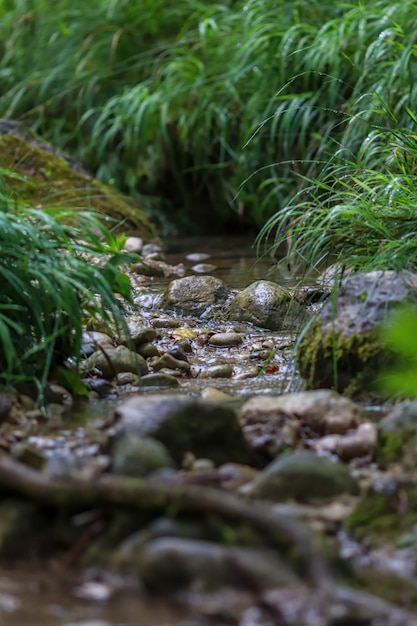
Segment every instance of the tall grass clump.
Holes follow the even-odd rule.
[[[417,132],[399,125],[392,111],[390,117],[384,117],[385,125],[371,129],[356,153],[349,153],[344,145],[340,146],[319,176],[310,180],[304,179],[305,186],[265,225],[260,234],[260,239],[272,241],[272,249],[281,245],[285,241],[288,246],[287,259],[292,265],[312,269],[337,261],[355,270],[386,269],[415,269],[417,265],[417,185],[415,177],[417,165]],[[407,110],[413,127],[417,124],[417,119],[413,112]]]
[[[14,384],[25,381],[35,382],[40,393],[49,377],[56,375],[56,368],[69,357],[79,358],[83,325],[88,318],[99,319],[124,330],[123,301],[130,300],[130,282],[119,266],[132,257],[121,252],[122,239],[116,240],[93,213],[73,210],[16,208],[0,193],[0,275],[1,279],[0,302],[0,382]]]
[[[23,0],[0,4],[0,31],[3,48],[0,58],[0,116],[25,118],[48,139],[72,152],[103,179],[140,198],[151,207],[162,206],[169,221],[187,224],[191,221],[217,229],[242,222],[259,228],[317,176],[341,145],[355,156],[378,119],[378,113],[369,104],[368,93],[382,98],[401,126],[407,129],[406,107],[413,108],[417,22],[414,2],[380,0],[370,3],[317,1],[233,0],[219,2],[146,0],[142,2],[61,0],[53,12],[46,0]]]

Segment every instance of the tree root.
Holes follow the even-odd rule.
[[[289,556],[294,566],[304,579],[317,588],[325,588],[330,579],[327,563],[316,544],[314,535],[301,522],[290,516],[276,512],[264,502],[246,502],[236,496],[215,489],[192,485],[174,484],[161,480],[146,481],[141,479],[104,475],[92,480],[69,477],[51,477],[33,469],[15,460],[5,453],[0,454],[0,488],[49,506],[70,510],[86,509],[98,506],[124,508],[161,514],[175,515],[179,514],[216,515],[231,521],[249,524],[266,536],[273,547]]]

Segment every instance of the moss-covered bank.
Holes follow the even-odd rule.
[[[96,180],[78,168],[74,169],[72,163],[47,145],[27,137],[13,134],[0,134],[0,167],[13,173],[13,175],[3,172],[2,185],[6,195],[19,203],[38,208],[65,207],[94,210],[106,216],[110,228],[112,219],[124,232],[138,234],[146,240],[157,239],[157,232],[145,213],[134,200],[123,195],[116,190]]]

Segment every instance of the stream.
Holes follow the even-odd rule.
[[[71,404],[52,402],[48,419],[38,416],[32,429],[20,433],[15,427],[4,434],[6,443],[18,437],[51,464],[47,469],[51,474],[75,470],[91,472],[92,480],[103,471],[100,438],[122,403],[133,396],[180,393],[192,398],[218,400],[217,394],[229,394],[231,406],[239,406],[252,397],[278,396],[302,388],[294,367],[293,352],[300,324],[281,332],[262,329],[246,322],[233,322],[222,316],[183,316],[158,308],[158,297],[175,276],[164,277],[140,276],[133,284],[134,301],[150,303],[145,306],[138,304],[136,315],[158,331],[152,342],[162,356],[185,337],[192,348],[187,356],[189,370],[177,372],[177,387],[164,390],[142,387],[133,382],[119,383],[112,394],[91,393],[88,400],[82,399]],[[194,590],[170,597],[166,595],[153,596],[145,593],[136,576],[125,575],[99,568],[78,569],[71,567],[92,539],[87,535],[62,554],[41,562],[29,552],[24,562],[0,563],[0,626],[279,626],[290,623],[320,626],[327,600],[304,585],[294,591],[276,590],[277,595],[270,605],[257,591],[256,585],[248,591],[219,591],[209,594]],[[273,263],[268,255],[258,258],[253,241],[240,237],[174,240],[165,243],[164,263],[178,269],[178,275],[197,275],[201,272],[222,279],[231,290],[241,290],[258,280],[270,280],[291,290],[300,288],[301,276]],[[322,529],[336,527],[351,505],[348,498],[316,512],[313,506],[279,504],[276,509],[311,521]],[[241,335],[241,343],[236,347],[211,345],[209,338],[216,333],[233,333]],[[402,618],[392,613],[390,622],[379,616],[372,626],[403,626]],[[340,549],[363,558],[359,545],[344,538]],[[408,552],[397,568],[407,579],[413,576],[407,570]],[[360,460],[354,470],[357,477],[366,476],[368,459],[362,468]],[[283,622],[273,606],[282,606],[291,620]],[[255,433],[261,439],[268,434],[269,425],[266,421]],[[382,602],[373,600],[376,615],[383,615],[385,608]],[[350,621],[335,617],[334,626],[353,626]],[[359,616],[354,626],[371,626],[370,621]],[[302,288],[311,289],[315,283],[302,276]],[[359,596],[353,596],[352,601],[358,608],[364,600]],[[383,554],[381,571],[389,566],[387,558]],[[378,407],[372,407],[373,417],[379,420]],[[404,622],[409,626],[417,626],[417,619]],[[307,438],[311,435],[308,427],[302,434]],[[211,266],[203,272],[202,263]],[[342,595],[351,592],[341,588]]]
[[[152,600],[135,587],[132,581],[103,577],[102,573],[86,572],[81,577],[62,568],[60,563],[51,562],[38,564],[29,560],[25,563],[0,566],[0,624],[5,626],[177,626],[194,623],[188,611],[167,599]],[[166,262],[174,266],[184,263],[187,275],[192,275],[194,262],[186,259],[188,253],[202,253],[210,255],[206,262],[216,266],[210,274],[222,279],[231,289],[242,289],[255,280],[267,278],[292,287],[298,280],[288,272],[275,268],[268,257],[258,258],[252,240],[241,238],[214,238],[177,240],[166,243]],[[70,417],[52,416],[51,423],[40,434],[31,436],[31,443],[46,452],[76,448],[79,455],[91,454],[97,428],[112,415],[122,398],[93,399],[76,405]],[[215,388],[234,394],[248,396],[258,393],[277,393],[277,389],[289,388],[293,375],[288,352],[284,358],[288,372],[250,379],[216,379]],[[246,344],[276,339],[277,333],[246,328]],[[209,381],[202,379],[182,380],[181,391],[196,395]],[[153,278],[146,282],[156,291],[165,286],[172,278]],[[289,339],[288,333],[279,335],[279,341],[286,346]],[[205,322],[204,326],[214,331],[214,322]],[[207,352],[195,357],[207,361]],[[246,604],[246,600],[239,597],[233,602]],[[243,345],[240,359],[244,359],[245,351]],[[220,594],[216,603],[223,604]],[[223,361],[229,360],[225,353]]]

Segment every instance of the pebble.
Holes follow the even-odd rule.
[[[160,372],[157,373],[147,374],[141,378],[141,383],[144,387],[159,388],[172,388],[180,386],[176,377],[172,375]]]
[[[202,274],[206,273],[210,273],[216,270],[217,268],[215,265],[209,264],[200,263],[200,264],[193,265],[191,269],[196,273]]]
[[[206,253],[191,253],[185,256],[188,261],[195,262],[201,262],[206,260],[210,258],[210,255]]]
[[[135,237],[131,236],[133,237],[127,237],[125,241],[124,247],[124,251],[125,250],[129,252],[138,253],[138,254],[142,251],[143,245],[143,240],[139,237]]]
[[[155,371],[158,371],[164,368],[177,369],[182,370],[188,372],[190,369],[190,364],[186,361],[178,359],[168,353],[164,353],[164,354],[152,361],[152,366]]]
[[[180,325],[180,321],[176,319],[169,317],[158,317],[153,319],[151,323],[154,328],[178,328]]]
[[[207,368],[200,373],[199,378],[230,378],[233,373],[233,366],[230,364],[222,364],[218,365],[214,365]]]
[[[211,336],[208,341],[209,344],[218,347],[234,347],[240,345],[242,342],[242,337],[239,333],[229,332],[223,333],[217,333]]]

